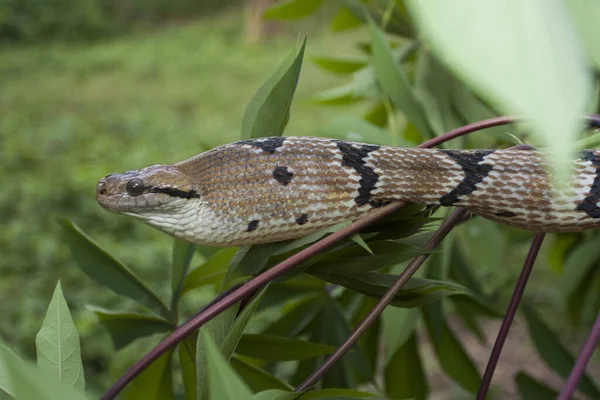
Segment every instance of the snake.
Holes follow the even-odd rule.
[[[220,146],[183,161],[172,164],[159,164],[117,174],[109,174],[97,183],[96,199],[103,208],[116,213],[132,216],[172,236],[201,245],[224,247],[275,242],[298,238],[345,221],[353,221],[391,202],[399,201],[429,205],[462,207],[481,217],[522,229],[543,232],[578,232],[600,226],[600,150],[584,150],[570,162],[573,170],[572,183],[558,189],[552,183],[547,157],[539,151],[518,149],[458,150],[391,147],[326,138],[282,136],[250,139]]]

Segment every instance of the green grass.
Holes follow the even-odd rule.
[[[296,46],[297,34],[287,31],[261,46],[248,46],[243,39],[243,15],[239,12],[228,13],[182,26],[172,26],[159,31],[91,44],[51,44],[0,50],[0,154],[3,189],[0,193],[0,216],[3,221],[3,233],[0,238],[0,314],[0,335],[10,343],[18,345],[31,355],[33,336],[39,327],[56,281],[61,278],[66,297],[75,315],[83,340],[84,358],[102,357],[96,349],[109,345],[107,339],[83,305],[88,302],[110,307],[122,303],[106,289],[98,288],[77,269],[61,237],[56,218],[70,217],[109,250],[127,263],[153,287],[168,289],[170,238],[132,219],[107,213],[96,204],[94,193],[97,180],[109,173],[138,168],[152,164],[179,161],[217,145],[237,140],[245,107],[254,92]],[[309,101],[308,95],[336,84],[336,78],[318,71],[309,61],[311,55],[348,53],[343,37],[317,34],[311,36],[287,135],[313,135],[343,109],[317,107]],[[102,337],[100,342],[90,343],[88,336]]]

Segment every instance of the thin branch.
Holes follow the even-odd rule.
[[[504,317],[495,342],[476,398],[478,400],[484,400],[488,390],[503,347],[513,320],[525,289],[526,285],[545,235],[546,234],[538,231],[534,237],[516,285],[508,307]]]
[[[567,400],[571,399],[573,394],[577,388],[579,382],[584,373],[586,366],[595,350],[600,338],[600,312],[597,317],[590,333],[565,384],[557,400]]]
[[[376,320],[393,299],[396,294],[427,259],[430,254],[424,254],[415,257],[396,279],[393,284],[384,294],[361,322],[355,328],[345,341],[321,365],[294,390],[298,393],[307,390],[320,380],[325,374],[360,338],[364,333]],[[456,208],[450,215],[441,225],[424,247],[426,250],[434,250],[452,229],[455,225],[463,219],[468,212],[461,208]]]

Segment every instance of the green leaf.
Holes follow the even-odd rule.
[[[337,74],[341,74],[343,75],[352,73],[357,71],[365,67],[367,63],[365,60],[355,59],[345,59],[339,58],[327,57],[321,56],[323,57],[313,57],[312,61],[323,70]]]
[[[229,263],[236,252],[236,248],[225,248],[227,249],[222,249],[210,256],[206,262],[194,269],[186,276],[181,289],[181,297],[194,289],[207,285],[219,283],[222,281],[225,276]]]
[[[209,366],[207,356],[207,352],[203,338],[205,332],[213,336],[215,343],[221,346],[233,323],[239,309],[239,303],[236,303],[215,317],[202,327],[200,328],[196,344],[196,390],[198,400],[204,399],[207,392],[207,377]]]
[[[341,116],[335,118],[327,125],[319,130],[323,137],[336,138],[345,140],[378,144],[392,146],[393,139],[389,132],[360,118],[353,116]]]
[[[234,355],[230,361],[231,365],[244,380],[249,387],[255,392],[259,392],[267,390],[273,390],[273,389],[286,391],[292,389],[292,388],[274,376],[259,368]]]
[[[6,359],[12,359],[16,363],[21,363],[23,362],[16,353],[15,353],[1,342],[0,343],[0,394],[5,393],[10,396],[14,398],[14,385],[9,371],[11,362]]]
[[[420,355],[418,351],[418,343],[415,336],[414,332],[409,338],[392,356],[385,368],[384,374],[385,378],[385,392],[389,399],[401,399],[410,398],[418,400],[424,400],[427,398],[428,390],[427,384]]]
[[[362,24],[361,20],[355,17],[354,14],[344,7],[341,7],[337,13],[332,20],[330,27],[331,30],[335,32],[339,32],[352,29]]]
[[[280,65],[275,73],[260,87],[247,106],[242,122],[241,139],[247,139],[274,136],[281,136],[289,118],[289,111],[299,77],[306,43],[305,38],[299,51],[292,54]]]
[[[171,309],[174,314],[177,315],[177,307],[185,279],[196,248],[195,244],[176,239],[175,239],[173,244],[172,255],[172,264],[171,272],[172,270],[171,282],[172,296]]]
[[[228,358],[232,355],[242,336],[244,331],[250,320],[256,311],[261,300],[270,285],[268,284],[264,288],[260,290],[244,308],[237,318],[236,318],[226,336],[221,347],[224,357]]]
[[[463,125],[456,112],[456,108],[452,101],[452,96],[462,85],[452,76],[448,72],[438,61],[425,51],[419,52],[416,72],[415,93],[423,107],[427,110],[426,117],[434,132],[438,135]]]
[[[565,262],[563,273],[559,282],[563,293],[568,296],[579,290],[585,279],[593,268],[597,266],[597,263],[600,258],[600,247],[598,244],[599,237],[596,236],[590,240],[586,240],[571,250]]]
[[[277,19],[290,20],[303,18],[310,15],[316,11],[322,3],[323,0],[280,0],[268,7],[266,11],[264,12],[263,17],[267,19]]]
[[[257,393],[251,398],[254,400],[293,400],[298,399],[301,395],[301,393],[286,391],[276,389],[273,389]]]
[[[464,389],[475,394],[478,390],[481,380],[479,373],[475,365],[463,347],[447,324],[445,320],[437,321],[434,320],[434,315],[430,312],[429,307],[424,307],[423,312],[430,339],[433,344],[437,359],[441,367],[449,377],[457,383]]]
[[[382,314],[383,328],[383,341],[386,350],[383,355],[386,365],[398,349],[404,345],[404,343],[412,337],[415,330],[421,314],[419,310],[415,308],[407,309],[408,308],[387,307]]]
[[[316,104],[325,105],[346,105],[358,102],[361,98],[357,91],[355,83],[349,83],[319,92],[311,96]]]
[[[577,42],[562,0],[493,2],[466,2],[460,3],[437,0],[423,2],[411,0],[407,4],[432,50],[462,79],[503,112],[522,116],[530,122],[531,128],[541,141],[546,144],[554,160],[553,170],[562,185],[568,175],[575,140],[583,126],[581,115],[585,112],[592,85]],[[493,42],[493,52],[489,46]]]
[[[208,387],[211,400],[238,400],[251,398],[252,393],[246,385],[227,362],[226,359],[219,350],[213,338],[208,332],[204,331],[200,340],[203,341],[207,357]]]
[[[390,305],[406,308],[419,307],[452,295],[467,294],[471,294],[468,290],[462,286],[451,282],[440,281],[418,278],[411,278],[395,296]],[[328,282],[338,284],[347,288],[363,294],[377,298],[381,297],[397,279],[398,275],[375,273],[377,272],[355,273],[350,273],[344,274],[321,271],[310,272],[313,275]]]
[[[205,386],[207,374],[208,362],[206,358],[206,351],[203,332],[209,332],[212,336],[220,348],[222,353],[226,360],[229,360],[234,351],[237,344],[242,335],[244,330],[250,319],[256,310],[260,301],[269,285],[257,293],[236,318],[237,312],[239,308],[239,303],[235,306],[231,307],[216,317],[199,330],[202,334],[198,336],[196,347],[196,376],[197,392],[200,399],[206,388]]]
[[[596,69],[600,71],[600,30],[597,21],[600,14],[600,3],[592,0],[567,0],[567,5],[571,14],[574,26],[576,30],[579,34],[579,38],[586,52],[587,57],[592,61]]]
[[[229,265],[226,276],[228,281],[234,277],[245,276],[250,276],[258,273],[266,266],[271,256],[282,248],[286,246],[287,242],[274,242],[272,243],[268,243],[249,246],[242,246],[238,248]]]
[[[249,357],[265,360],[275,361],[292,360],[299,360],[332,353],[336,347],[295,339],[262,334],[244,334],[236,348],[236,353]]]
[[[56,286],[41,328],[36,337],[36,343],[37,363],[39,368],[46,371],[57,380],[80,391],[84,391],[85,385],[79,337],[76,327],[72,319],[67,303],[63,296],[60,280]]]
[[[300,398],[300,400],[307,400],[329,398],[338,398],[355,399],[372,398],[377,397],[375,394],[367,392],[350,389],[334,388],[330,389],[323,389],[319,390],[309,391],[303,394]]]
[[[389,241],[376,241],[368,243],[375,256],[369,253],[359,246],[349,246],[341,249],[328,252],[313,263],[309,271],[312,272],[351,273],[357,273],[381,269],[392,266],[411,259],[418,255],[430,253],[430,251],[425,249],[410,245]]]
[[[298,335],[313,321],[315,317],[321,310],[324,305],[321,296],[308,296],[290,306],[288,310],[282,310],[284,313],[281,318],[274,322],[263,331],[263,333],[278,336],[284,336],[293,337]]]
[[[398,61],[394,56],[390,47],[382,31],[369,19],[369,27],[373,49],[373,63],[378,81],[382,90],[386,93],[395,105],[405,114],[409,121],[415,125],[421,134],[432,137],[433,133],[428,123],[423,109],[416,96],[407,78]],[[401,54],[407,54],[412,47],[408,46]]]
[[[575,361],[574,357],[568,350],[559,340],[557,336],[548,328],[533,310],[527,305],[523,304],[522,309],[527,321],[531,338],[539,354],[549,367],[561,377],[566,378],[572,369]],[[594,382],[587,373],[582,376],[578,388],[584,393],[593,398],[600,398],[600,392]]]
[[[68,385],[62,383],[42,369],[38,368],[30,363],[22,360],[10,349],[0,342],[0,389],[5,392],[9,393],[18,399],[53,400],[86,400],[84,393]]]
[[[195,335],[191,335],[178,344],[179,358],[181,367],[184,392],[184,400],[196,400],[197,397],[196,392],[196,368],[195,363],[196,345],[195,347],[196,339]]]
[[[568,254],[579,240],[582,235],[575,233],[561,233],[559,234],[553,235],[553,240],[547,256],[547,262],[554,272],[560,272],[564,271],[565,261]]]
[[[169,350],[152,363],[145,369],[129,384],[127,389],[122,396],[124,400],[130,400],[145,399],[152,400],[169,400],[175,398],[173,391],[172,366],[172,358],[173,350]]]
[[[548,400],[553,400],[558,397],[559,393],[553,389],[539,382],[524,372],[519,372],[515,377],[515,383],[520,394],[520,398],[525,399]]]
[[[154,311],[167,319],[171,319],[171,313],[162,301],[144,284],[139,280],[129,268],[106,252],[77,226],[71,221],[67,219],[60,221],[65,233],[65,238],[74,258],[84,273],[97,282],[106,286],[118,295],[125,296]]]
[[[103,309],[99,307],[88,305],[87,308],[94,312],[98,318],[100,323],[108,332],[113,343],[114,348],[118,350],[126,346],[132,342],[142,337],[160,333],[166,333],[172,331],[175,327],[168,321],[158,317],[151,316],[130,312],[122,312]]]
[[[369,7],[360,0],[342,0],[342,4],[351,12],[353,16],[363,22],[370,20],[381,21],[386,20],[385,31],[401,36],[410,38],[414,36],[414,30],[411,24],[404,14],[399,13],[399,2],[395,2],[394,6],[390,11],[389,7],[391,2],[387,0],[376,2],[369,2]]]

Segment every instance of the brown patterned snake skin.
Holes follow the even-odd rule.
[[[600,226],[600,151],[585,150],[574,162],[574,184],[553,197],[540,153],[536,151],[512,150],[452,150],[397,148],[311,137],[274,137],[243,141],[218,147],[184,161],[170,165],[155,165],[121,174],[109,174],[97,184],[96,199],[107,210],[133,216],[168,234],[193,242],[214,246],[237,246],[293,239],[346,220],[353,220],[393,200],[448,206],[461,206],[485,218],[526,229],[548,232],[580,231]]]

